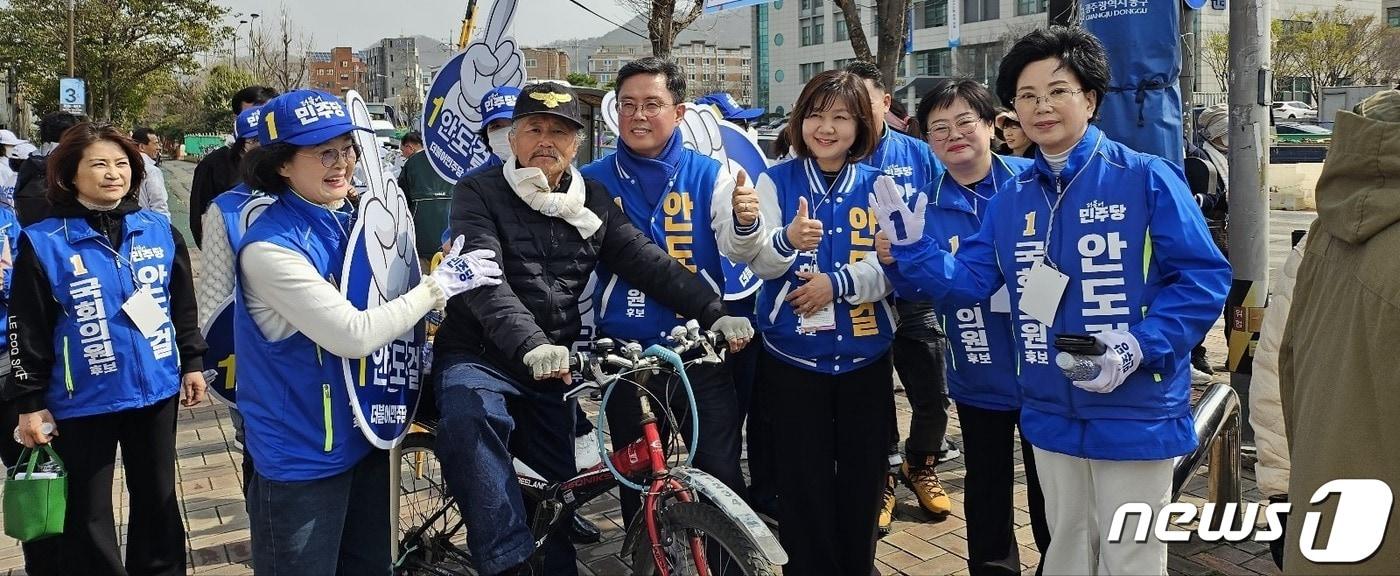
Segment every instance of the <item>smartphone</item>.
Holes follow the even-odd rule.
[[[1091,335],[1075,334],[1060,334],[1055,336],[1054,343],[1055,348],[1061,351],[1084,356],[1097,356],[1106,353],[1106,346]]]

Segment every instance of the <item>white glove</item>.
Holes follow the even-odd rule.
[[[569,374],[569,348],[557,345],[544,344],[533,348],[524,355],[523,361],[531,371],[533,377],[537,380],[543,380],[551,378],[567,378]]]
[[[1099,374],[1090,381],[1071,381],[1073,385],[1089,392],[1109,393],[1121,385],[1141,364],[1142,354],[1140,346],[1135,336],[1126,331],[1114,331],[1095,334],[1095,338],[1106,346],[1106,352],[1098,356],[1089,356],[1100,368]]]
[[[754,335],[754,329],[751,323],[747,318],[730,316],[723,316],[714,322],[710,329],[723,335],[729,344],[731,352],[737,352],[747,345]]]
[[[925,212],[928,200],[927,195],[922,193],[916,195],[915,204],[912,210],[905,201],[901,187],[888,176],[883,175],[878,177],[874,186],[874,193],[869,195],[869,204],[879,224],[880,230],[885,231],[893,245],[908,245],[918,241],[923,235]]]
[[[494,259],[496,255],[493,251],[484,249],[475,250],[465,255],[461,254],[465,240],[465,236],[458,236],[454,242],[451,249],[431,275],[449,298],[482,286],[497,285],[501,283],[500,276],[502,272],[499,265]]]

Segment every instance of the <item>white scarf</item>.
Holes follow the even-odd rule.
[[[1216,148],[1211,142],[1207,141],[1202,144],[1201,148],[1214,165],[1221,178],[1225,186],[1229,187],[1229,161],[1225,154]]]
[[[585,206],[586,197],[583,176],[573,165],[569,167],[571,178],[568,190],[563,193],[554,193],[542,170],[536,167],[508,168],[515,165],[513,159],[507,158],[508,163],[504,173],[508,182],[519,197],[534,210],[544,215],[562,219],[575,227],[584,238],[591,237],[602,225],[600,218]]]

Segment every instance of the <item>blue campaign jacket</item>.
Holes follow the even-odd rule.
[[[254,195],[254,191],[245,183],[239,183],[237,186],[217,196],[211,203],[219,210],[224,223],[229,243],[235,254],[241,245],[243,232],[240,218],[244,205]]]
[[[796,214],[799,197],[806,197],[813,218],[820,219],[828,232],[815,253],[800,253],[783,276],[764,281],[758,293],[758,327],[763,334],[765,347],[782,361],[806,370],[831,374],[847,373],[871,363],[885,354],[893,342],[895,314],[888,298],[853,306],[845,297],[854,285],[847,267],[873,253],[876,223],[869,208],[868,198],[880,171],[864,164],[847,164],[828,192],[814,159],[795,158],[769,168],[765,174],[775,185],[779,214]],[[813,267],[831,276],[834,295],[835,329],[805,334],[799,330],[799,318],[785,297],[804,283],[797,275],[798,271],[811,271]],[[777,231],[773,237],[781,254],[792,255],[782,231]]]
[[[637,228],[646,232],[651,240],[704,280],[721,296],[724,292],[725,275],[711,220],[711,204],[720,166],[717,161],[686,148],[681,155],[680,165],[669,186],[655,206],[651,204],[635,179],[624,170],[615,152],[580,169],[583,177],[601,182]],[[663,342],[672,328],[684,324],[684,319],[658,301],[642,293],[599,261],[595,270],[597,277],[594,294],[596,327],[600,334],[639,342],[646,346]]]
[[[1159,460],[1193,451],[1196,443],[1190,416],[1189,356],[1192,349],[1219,316],[1230,281],[1230,267],[1214,244],[1180,170],[1157,157],[1132,151],[1091,126],[1072,152],[1059,178],[1054,176],[1043,157],[995,195],[979,233],[963,242],[956,257],[937,249],[930,237],[892,250],[904,277],[939,300],[946,297],[981,300],[1003,285],[1008,285],[1018,350],[1017,367],[1023,397],[1022,432],[1037,447],[1084,458],[1123,460]],[[1143,362],[1121,387],[1104,395],[1074,387],[1054,364],[1053,335],[1127,329],[1140,342]],[[1043,256],[1048,243],[1048,257],[1069,280],[1052,327],[1048,328],[1018,310],[1024,281],[1033,264]]]
[[[906,198],[912,197],[917,191],[929,185],[936,177],[944,172],[945,168],[925,142],[894,130],[886,126],[883,135],[871,155],[863,160],[863,164],[874,167],[893,179],[904,188]]]
[[[178,393],[180,381],[180,359],[170,312],[170,290],[176,247],[168,217],[146,209],[125,215],[122,245],[114,249],[103,233],[92,228],[85,218],[47,218],[23,230],[53,290],[53,294],[64,314],[55,325],[53,346],[58,360],[52,368],[51,381],[64,386],[49,386],[46,396],[48,409],[60,420],[150,406]],[[142,288],[149,289],[164,318],[152,336],[147,337],[121,307]]]
[[[1017,354],[1012,336],[1010,314],[991,311],[989,299],[974,302],[947,300],[938,302],[937,310],[944,333],[948,335],[947,372],[949,395],[959,403],[992,410],[1015,410],[1021,407],[1021,395],[1016,375],[1015,359]],[[924,233],[941,249],[956,254],[962,241],[976,234],[987,211],[989,199],[994,197],[1000,185],[1012,180],[1033,163],[1030,159],[994,155],[990,174],[971,191],[944,172],[922,191],[929,196]],[[898,265],[883,266],[899,297],[916,301],[930,299],[898,272]]]
[[[235,290],[235,342],[239,408],[245,420],[247,444],[254,457],[259,475],[281,482],[313,480],[338,474],[357,464],[372,448],[356,426],[349,394],[336,374],[343,369],[341,359],[322,349],[300,331],[276,342],[267,340],[251,316],[242,290]],[[286,190],[262,213],[245,234],[243,247],[263,241],[303,254],[323,278],[338,283],[352,222],[348,212],[328,210]]]

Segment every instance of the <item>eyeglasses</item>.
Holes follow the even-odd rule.
[[[1073,95],[1083,93],[1082,89],[1072,89],[1061,87],[1052,88],[1046,96],[1038,96],[1029,92],[1024,92],[1015,96],[1014,103],[1018,108],[1032,109],[1039,106],[1042,100],[1048,103],[1053,107],[1063,105],[1067,103]]]
[[[640,109],[644,118],[652,118],[658,115],[662,109],[670,105],[654,101],[648,101],[639,105],[634,102],[620,102],[617,107],[620,114],[624,117],[633,117],[637,112]]]
[[[299,155],[318,158],[322,166],[328,168],[335,167],[342,158],[348,164],[356,162],[360,156],[360,151],[358,145],[352,144],[341,149],[327,149],[317,153],[295,152]]]
[[[931,141],[942,142],[948,140],[952,135],[953,128],[956,127],[959,134],[964,135],[972,134],[980,123],[977,117],[967,114],[959,117],[955,120],[956,124],[952,125],[946,122],[939,122],[930,126],[928,134]]]

